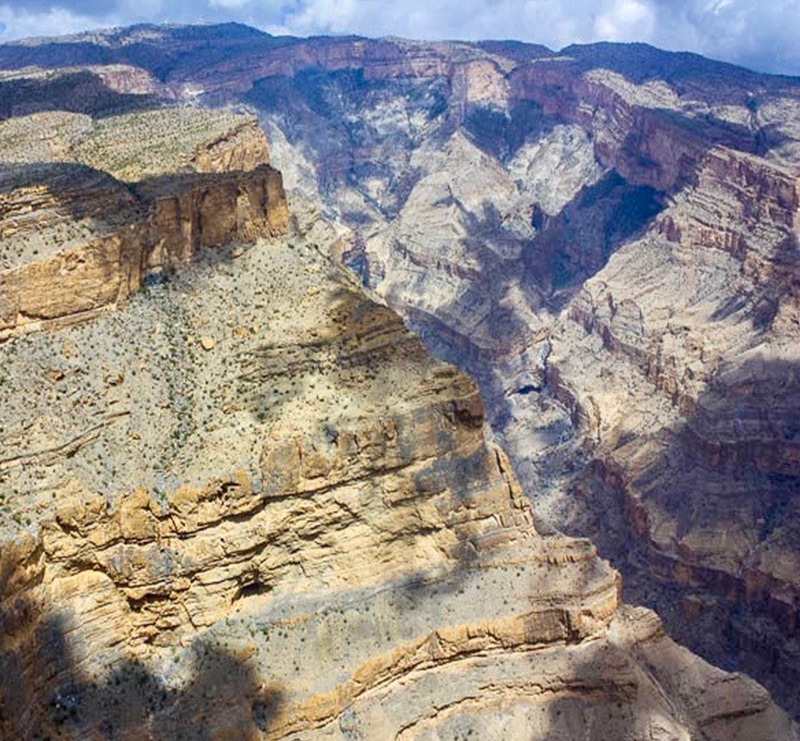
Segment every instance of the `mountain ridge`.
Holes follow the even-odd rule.
[[[460,580],[488,590],[481,569],[501,575],[523,551],[535,572],[561,542],[594,578],[606,610],[587,618],[599,633],[576,633],[577,651],[552,647],[553,667],[574,666],[568,688],[599,660],[589,694],[613,714],[600,688],[614,666],[622,667],[611,693],[645,702],[604,728],[638,738],[752,737],[756,730],[696,715],[698,684],[672,686],[665,677],[681,666],[718,689],[735,683],[662,639],[657,620],[644,610],[620,608],[614,573],[598,559],[586,536],[623,572],[623,598],[659,608],[671,633],[725,668],[751,672],[797,714],[800,536],[797,532],[796,356],[800,157],[800,84],[721,66],[685,72],[678,54],[674,75],[637,80],[591,61],[609,48],[589,48],[582,60],[546,57],[519,63],[517,47],[422,42],[316,37],[273,45],[209,48],[201,30],[181,48],[137,45],[138,67],[80,66],[84,45],[55,45],[53,80],[83,68],[101,89],[122,95],[135,111],[82,111],[57,136],[47,135],[48,158],[92,144],[93,131],[151,115],[201,117],[217,106],[256,114],[270,141],[269,161],[282,172],[292,214],[289,239],[262,234],[252,250],[225,243],[253,238],[240,227],[238,192],[209,198],[209,213],[232,228],[142,281],[142,290],[88,321],[0,344],[21,380],[31,358],[47,357],[59,405],[72,403],[60,373],[79,373],[53,343],[69,337],[88,367],[111,361],[91,351],[129,324],[155,343],[130,335],[123,345],[148,358],[153,387],[108,368],[90,374],[108,402],[82,391],[77,420],[133,397],[143,400],[133,422],[111,413],[108,426],[84,436],[47,422],[45,394],[40,421],[11,437],[16,450],[51,451],[36,463],[45,477],[77,470],[85,483],[63,489],[76,508],[46,520],[49,546],[31,545],[30,573],[53,576],[46,588],[59,595],[99,541],[104,555],[90,576],[106,582],[115,625],[165,641],[199,626],[197,605],[180,606],[202,583],[214,615],[226,615],[226,604],[271,605],[271,590],[297,584],[319,541],[347,563],[340,527],[361,544],[362,527],[377,528],[376,552],[388,565],[412,569],[388,590],[406,595],[426,563],[442,565],[447,595]],[[362,669],[372,679],[401,666],[506,646],[502,666],[553,633],[573,636],[574,608],[518,622],[517,605],[495,627],[452,634],[426,595],[418,630],[396,663],[380,651]],[[179,542],[202,519],[205,538],[244,522],[248,545],[264,556],[255,572],[223,550],[224,579],[186,567],[187,550],[163,573],[157,557],[140,583],[114,565],[129,552],[136,563],[150,559],[159,538]],[[279,733],[327,717],[335,697],[298,711],[296,686],[288,680],[268,715]],[[0,138],[46,131],[67,100],[51,94],[34,99],[56,110],[11,110],[0,126]],[[275,537],[304,560],[295,568],[264,542],[265,521],[283,500],[296,507],[306,535],[297,543],[279,520]],[[650,713],[650,684],[637,684],[642,668],[627,652],[643,650],[660,667],[656,684],[682,708],[663,728]],[[741,692],[719,695],[742,719],[774,713],[764,693],[742,679]],[[280,287],[279,265],[303,285],[263,321],[259,279]],[[124,431],[141,463],[138,473],[122,463],[93,473],[92,446],[112,453]],[[50,512],[42,486],[14,464],[15,502]],[[536,728],[570,737],[569,725],[590,711],[558,702]],[[480,387],[429,359],[383,303],[397,311],[437,356],[469,372]],[[0,46],[0,65],[18,53],[14,78],[35,86],[44,72],[24,68],[29,48]],[[331,424],[343,388],[372,423]],[[470,678],[496,688],[496,666],[463,657]],[[456,717],[489,734],[507,717],[487,714],[485,727],[467,710]],[[266,454],[253,460],[246,448],[267,425]],[[415,733],[451,720],[438,714],[409,722]],[[47,440],[50,427],[68,440],[64,461]],[[218,160],[234,180],[246,179],[230,152]],[[159,430],[146,411],[164,409],[174,429]],[[252,645],[241,626],[242,651],[269,656],[260,638]],[[374,733],[378,705],[369,700],[359,712]],[[333,733],[348,737],[356,727],[345,709]],[[244,468],[276,473],[266,490],[261,475],[221,475]],[[355,580],[378,577],[352,555]],[[382,502],[352,488],[372,486],[379,476]],[[599,636],[600,653],[585,662],[579,654]],[[355,270],[370,293],[360,288],[334,261]],[[203,442],[200,456],[181,455],[188,442]],[[342,680],[337,689],[357,705],[351,682]],[[416,411],[394,417],[385,400]],[[80,294],[56,279],[50,293]],[[105,506],[120,490],[125,513]],[[172,459],[174,480],[153,468]],[[98,145],[116,160],[113,135]],[[174,209],[166,209],[157,225],[173,226]],[[114,528],[127,528],[120,556]],[[639,48],[657,66],[663,53]],[[398,718],[415,704],[395,701]],[[326,311],[320,329],[304,325]],[[514,728],[533,722],[527,708]],[[500,606],[506,587],[490,592]],[[554,569],[552,587],[568,572]],[[305,509],[307,494],[322,510]],[[173,189],[187,174],[163,182]]]

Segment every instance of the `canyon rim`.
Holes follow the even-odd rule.
[[[354,37],[279,38],[235,23],[215,26],[140,26],[0,45],[0,734],[3,738],[186,739],[797,739],[800,668],[800,349],[800,81],[636,44],[596,44],[556,50],[514,42],[424,42]]]

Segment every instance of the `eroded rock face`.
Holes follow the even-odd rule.
[[[239,148],[215,142],[200,149],[215,185],[201,198],[199,242],[116,308],[80,322],[45,324],[0,344],[0,478],[0,736],[12,738],[387,738],[420,739],[474,735],[554,739],[588,734],[621,739],[797,739],[797,729],[755,681],[712,668],[666,638],[654,613],[621,606],[619,577],[588,540],[540,535],[507,457],[484,438],[484,411],[475,383],[456,369],[433,359],[395,313],[327,255],[337,234],[314,214],[298,211],[290,235],[247,230],[225,207],[228,192],[259,183],[260,172],[216,172],[246,160]],[[75,223],[54,208],[51,227],[107,229],[92,195],[120,199],[113,228],[136,234],[144,219],[171,261],[177,205],[193,204],[197,172],[157,175],[126,191],[117,179],[93,171],[92,187],[71,190]],[[51,254],[31,254],[22,269],[40,271],[63,253],[55,236]],[[84,288],[63,278],[54,287],[67,307]],[[262,219],[278,200],[260,200]],[[109,246],[96,254],[115,265]],[[195,221],[180,219],[192,235]]]
[[[588,281],[552,334],[550,361],[556,386],[595,437],[591,455],[603,464],[578,487],[590,503],[607,492],[620,494],[628,527],[636,535],[630,555],[649,575],[684,588],[682,609],[672,608],[676,625],[701,615],[700,624],[726,621],[745,665],[784,681],[786,702],[795,702],[798,550],[795,526],[797,455],[794,428],[798,398],[795,381],[796,290],[794,286],[796,190],[793,176],[747,157],[712,152],[698,172],[698,184],[681,190],[644,238],[627,245],[612,257],[605,272]],[[664,607],[675,595],[659,597],[649,590],[650,598]],[[612,368],[601,387],[599,368]],[[707,649],[722,659],[720,648],[706,642]],[[626,550],[624,540],[609,547]]]
[[[137,290],[148,276],[168,271],[193,260],[200,249],[285,232],[288,218],[280,174],[269,166],[265,139],[253,119],[174,109],[122,116],[93,123],[88,117],[58,113],[14,119],[0,126],[0,136],[18,144],[5,155],[17,163],[3,172],[3,208],[0,219],[5,269],[0,274],[0,339],[44,327],[81,321],[118,306]],[[52,126],[45,150],[62,162],[31,164],[43,155],[41,141],[30,134]],[[138,144],[143,135],[154,139],[146,145]]]
[[[390,140],[410,153],[391,159],[391,172],[375,183],[354,163],[334,188],[323,179],[322,196],[355,233],[344,257],[403,314],[437,352],[467,369],[479,380],[495,428],[533,500],[542,525],[590,536],[632,576],[631,598],[657,606],[668,615],[671,630],[726,666],[745,667],[775,687],[784,703],[797,709],[799,537],[795,531],[798,482],[795,444],[796,282],[798,136],[789,116],[779,122],[775,110],[790,111],[800,96],[796,83],[760,78],[747,90],[737,71],[716,70],[725,82],[716,91],[702,72],[623,74],[601,56],[589,65],[577,49],[572,60],[539,58],[512,66],[491,105],[460,97],[456,73],[441,79],[448,112],[402,136],[383,126],[395,117],[384,86],[367,87],[363,98],[374,103],[370,130],[362,135],[374,154]],[[303,126],[265,105],[271,120],[323,174],[329,165],[307,142]],[[346,112],[331,115],[333,132],[349,120]]]
[[[80,40],[117,63],[129,64],[125,33],[139,34],[160,74],[162,96],[201,95],[208,104],[243,100],[258,108],[275,144],[273,154],[294,191],[315,197],[340,229],[335,252],[399,310],[437,353],[467,369],[479,382],[493,428],[532,498],[541,526],[590,536],[631,575],[632,597],[664,610],[671,630],[726,666],[746,667],[777,690],[783,702],[796,709],[798,578],[796,404],[797,181],[800,168],[798,80],[765,76],[695,57],[635,46],[570,47],[557,54],[541,47],[501,43],[465,44],[353,39],[274,40],[242,28],[207,29],[226,50],[224,63],[197,55],[202,40],[183,29],[97,34]],[[3,49],[3,65],[15,69],[33,63],[56,68],[81,56],[80,43],[49,50],[47,43]]]
[[[629,739],[724,737],[794,739],[794,727],[756,683],[713,669],[667,640],[652,612],[620,609],[618,578],[587,541],[537,535],[530,508],[503,453],[484,442],[482,406],[474,384],[451,367],[433,361],[398,319],[319,252],[314,242],[329,235],[313,231],[287,240],[255,243],[221,264],[210,256],[131,299],[127,308],[78,326],[24,336],[4,346],[4,436],[21,453],[3,458],[8,538],[2,547],[2,675],[19,681],[2,683],[0,723],[9,737],[223,737],[234,733],[247,738],[321,737],[420,738],[463,731],[539,738],[568,737],[578,727]],[[215,342],[194,350],[200,330]]]

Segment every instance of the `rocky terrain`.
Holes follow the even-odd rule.
[[[671,633],[727,668],[746,668],[797,713],[800,540],[797,526],[797,266],[800,84],[688,56],[603,45],[554,51],[528,45],[273,38],[241,26],[134,29],[0,46],[9,84],[31,87],[85,73],[101,88],[102,118],[46,96],[0,124],[4,152],[0,292],[3,445],[2,674],[27,680],[3,686],[0,726],[11,738],[57,734],[79,737],[244,737],[439,738],[792,738],[795,732],[758,684],[710,667],[667,639],[652,612],[620,606],[619,579],[582,536],[588,536],[624,572],[625,596],[660,609]],[[290,238],[282,186],[251,118],[172,106],[177,101],[257,112],[297,209]],[[484,440],[483,405],[468,378],[430,358],[378,296],[400,312],[434,352],[473,374],[485,401],[492,434],[512,459]],[[377,294],[367,294],[330,257],[352,267]],[[299,204],[311,199],[329,226]]]
[[[450,738],[483,737],[568,739],[576,733],[624,739],[797,739],[796,728],[754,681],[713,668],[667,639],[654,613],[620,605],[619,578],[587,540],[540,535],[505,454],[485,441],[483,408],[474,383],[452,367],[433,360],[395,314],[326,254],[336,235],[312,211],[299,208],[290,235],[279,174],[267,168],[264,140],[248,120],[182,108],[145,114],[171,134],[142,149],[130,132],[143,126],[138,113],[96,122],[57,115],[9,120],[0,135],[23,146],[25,130],[41,145],[41,131],[55,132],[46,145],[63,154],[59,162],[9,165],[7,275],[25,275],[22,296],[32,305],[61,308],[37,322],[17,323],[0,346],[2,426],[0,532],[0,729],[4,738]],[[246,222],[231,220],[231,192],[248,194],[255,177],[268,179],[270,190],[247,203]],[[103,273],[84,272],[80,281],[51,263],[93,265],[87,253],[102,261]],[[135,283],[117,248],[121,232],[136,259]],[[46,177],[62,163],[91,179]],[[149,178],[162,178],[156,199],[139,201]],[[44,174],[35,186],[17,184],[28,166]],[[96,312],[71,308],[89,297]],[[97,298],[111,284],[114,300]],[[197,183],[205,194],[195,212]]]
[[[191,261],[200,249],[285,231],[288,218],[280,174],[269,166],[265,138],[252,118],[171,108],[130,114],[94,121],[87,115],[50,111],[0,122],[0,141],[7,164],[0,177],[3,210],[0,219],[0,296],[0,337],[74,321],[111,309],[134,293],[149,278]],[[131,143],[145,140],[146,144],[132,148]]]

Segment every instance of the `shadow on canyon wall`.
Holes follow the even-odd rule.
[[[664,207],[661,195],[649,186],[631,186],[618,174],[612,170],[594,185],[584,186],[556,217],[539,214],[539,232],[525,253],[526,275],[530,281],[538,283],[549,297],[549,303],[554,311],[562,309],[577,292],[583,283],[604,268],[612,254],[641,234]]]
[[[445,126],[450,92],[447,80],[369,80],[363,69],[330,71],[313,66],[296,71],[293,77],[275,76],[258,79],[242,99],[264,114],[275,116],[290,142],[304,151],[315,164],[319,190],[323,197],[333,195],[342,185],[357,188],[362,181],[378,178],[387,184],[380,202],[371,203],[390,217],[396,215],[416,181],[416,175],[410,170],[399,177],[393,155],[414,150],[419,145],[421,134],[401,126],[392,127],[390,134],[375,125],[371,112],[395,106],[399,98],[407,110],[421,114],[430,124],[439,118],[439,126]]]
[[[590,464],[573,488],[598,515],[595,539],[599,549],[623,574],[624,600],[654,608],[662,617],[671,636],[705,658],[726,669],[744,671],[765,685],[791,714],[800,716],[800,594],[760,570],[771,558],[800,562],[800,414],[800,363],[768,358],[754,358],[739,364],[729,363],[708,385],[677,429],[661,429],[650,435],[624,439],[613,457],[622,465],[619,475],[602,465]],[[630,491],[677,524],[674,545],[681,557],[661,551],[634,522],[628,500]],[[720,547],[723,560],[731,564],[725,570],[714,568],[714,555],[697,558],[681,542],[688,537],[687,544],[706,537],[708,547]]]
[[[584,283],[601,270],[616,251],[642,234],[663,208],[660,194],[647,186],[629,186],[616,172],[610,172],[595,185],[583,187],[557,216],[550,217],[534,207],[532,218],[537,231],[532,240],[524,240],[504,225],[502,216],[491,203],[485,203],[481,214],[465,213],[470,254],[479,264],[465,281],[457,299],[436,309],[435,313],[425,312],[408,303],[398,289],[385,296],[390,304],[401,312],[434,355],[467,371],[478,381],[494,424],[501,424],[492,401],[506,389],[494,388],[497,380],[490,369],[507,353],[528,343],[532,332],[527,315],[508,297],[516,289],[521,289],[530,310],[555,315],[578,293]],[[473,317],[476,307],[483,307],[480,324],[462,332],[453,321],[453,317]],[[520,252],[519,259],[503,260],[496,249],[509,251],[516,245]],[[482,342],[473,341],[480,334]]]
[[[521,100],[511,103],[508,112],[473,104],[466,107],[462,127],[472,141],[481,149],[501,162],[507,162],[525,143],[532,134],[540,138],[550,131],[555,124],[554,119],[545,116],[542,106],[534,101]]]
[[[147,94],[136,94],[120,93],[107,86],[98,74],[84,69],[48,78],[24,78],[0,81],[0,120],[12,117],[47,111],[64,111],[91,115],[97,119],[154,106],[159,102],[155,95]]]
[[[46,162],[16,163],[0,162],[0,196],[11,195],[15,189],[24,188],[44,191],[53,202],[53,206],[69,219],[79,220],[90,217],[102,222],[108,221],[113,223],[135,217],[137,206],[134,196],[126,185],[105,172],[79,163],[50,161]],[[112,203],[117,211],[112,214],[106,213]],[[0,212],[0,219],[7,214]]]
[[[79,658],[74,649],[85,650],[72,622],[80,618],[61,611],[58,605],[44,605],[36,594],[41,575],[36,568],[37,550],[29,557],[12,551],[0,559],[0,737],[7,739],[96,739],[100,740],[133,739],[204,741],[219,738],[253,739],[268,728],[283,703],[283,692],[276,686],[268,686],[248,659],[230,652],[219,645],[199,639],[180,658],[192,663],[189,671],[180,673],[189,680],[170,687],[141,661],[131,656],[110,664],[108,672],[101,677],[89,676],[84,664],[97,658],[90,655]],[[174,670],[178,670],[178,654],[173,658]],[[102,642],[109,647],[108,635]]]
[[[100,739],[107,741],[118,739],[136,739],[204,741],[221,738],[255,739],[268,729],[283,700],[281,689],[266,686],[255,668],[246,660],[214,645],[197,640],[191,649],[192,665],[189,681],[177,687],[168,686],[143,663],[135,658],[121,659],[102,679],[91,678],[84,673],[69,644],[71,631],[62,617],[55,613],[16,636],[0,635],[0,735],[8,739]]]

